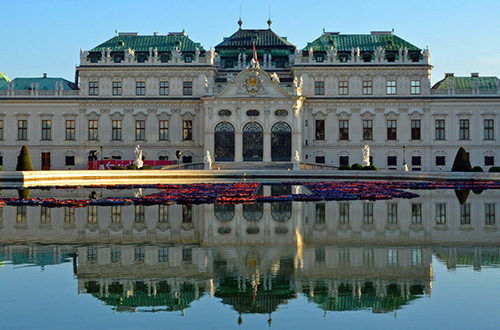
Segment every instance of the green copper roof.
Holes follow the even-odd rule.
[[[38,90],[56,90],[56,86],[62,81],[63,90],[76,90],[77,86],[74,83],[62,78],[16,78],[11,82],[13,82],[15,90],[27,90],[36,89],[30,84],[38,84]]]
[[[224,38],[224,41],[219,44],[215,47],[218,52],[218,48],[235,47],[249,48],[253,48],[253,44],[255,41],[256,48],[269,47],[286,47],[295,48],[295,46],[286,40],[286,38],[279,36],[270,29],[261,30],[257,29],[240,29],[228,38]]]
[[[0,90],[4,88],[10,80],[6,75],[0,72]]]
[[[359,35],[345,35],[333,33],[323,33],[319,38],[307,44],[307,45],[303,50],[307,51],[312,47],[314,51],[325,51],[333,46],[339,51],[351,51],[351,49],[359,47],[361,51],[375,51],[380,46],[387,51],[388,50],[397,51],[406,47],[410,51],[420,51],[421,49],[393,34],[381,34]]]
[[[104,48],[109,48],[114,52],[124,51],[129,48],[139,52],[149,52],[150,47],[155,48],[160,52],[171,51],[177,47],[182,51],[195,51],[197,47],[201,52],[202,48],[201,43],[195,43],[183,33],[174,33],[176,34],[147,36],[133,35],[119,35],[110,39],[90,50],[90,52],[100,52]]]
[[[444,79],[436,83],[432,88],[436,90],[444,90],[452,87],[452,86],[456,89],[472,89],[473,84],[478,84],[478,88],[484,90],[496,90],[500,80],[496,77],[459,77],[449,76]]]

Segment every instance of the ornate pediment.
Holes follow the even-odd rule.
[[[282,89],[279,84],[279,78],[277,74],[271,74],[259,68],[247,68],[239,73],[236,77],[232,74],[227,75],[227,86],[218,94],[211,97],[215,99],[232,98],[246,98],[250,97],[263,98],[279,98],[294,99],[296,96],[289,94]]]
[[[262,76],[259,71],[255,70],[251,70],[245,75],[243,79],[240,83],[239,86],[238,94],[253,95],[268,94],[263,77]]]

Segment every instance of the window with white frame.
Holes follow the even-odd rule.
[[[91,140],[97,140],[98,138],[98,120],[89,120],[88,123],[88,139]]]
[[[89,84],[89,95],[92,96],[97,96],[99,93],[99,83],[96,81],[90,81]]]
[[[411,140],[421,140],[421,122],[418,118],[418,120],[411,120]]]
[[[484,212],[485,220],[485,225],[491,225],[489,226],[495,225],[496,222],[495,205],[494,203],[486,203],[484,206],[485,214]]]
[[[373,121],[371,120],[363,120],[363,140],[372,140],[373,138]]]
[[[339,120],[339,140],[348,140],[349,138],[349,121],[347,120]]]
[[[484,122],[484,140],[494,140],[494,120],[492,119],[485,119]]]
[[[347,95],[349,94],[348,81],[339,81],[339,95]]]
[[[145,140],[145,120],[136,120],[135,135],[135,139],[139,141],[144,140]]]
[[[18,140],[27,140],[28,138],[28,121],[26,120],[18,120]]]
[[[315,95],[324,95],[324,81],[315,81]]]
[[[169,95],[169,82],[167,81],[160,81],[159,90],[159,94],[163,96],[168,95]]]
[[[397,138],[397,121],[392,119],[391,120],[387,120],[387,140],[396,140]]]
[[[389,80],[386,82],[387,90],[387,95],[396,95],[396,80]]]
[[[443,119],[436,119],[435,122],[435,140],[445,140],[445,120]]]
[[[369,81],[363,81],[363,86],[362,91],[363,95],[372,95],[373,93],[373,83],[370,79]]]
[[[193,82],[191,81],[184,81],[183,84],[183,95],[188,96],[193,95]]]
[[[146,93],[146,88],[145,81],[137,81],[136,84],[136,95],[141,96],[145,95]]]
[[[436,212],[435,216],[436,222],[436,224],[441,225],[442,225],[446,224],[447,220],[446,219],[446,204],[444,203],[436,203],[435,208]]]
[[[412,80],[411,83],[411,95],[420,95],[421,93],[421,81],[419,80]]]
[[[116,81],[112,82],[112,95],[115,96],[121,96],[122,94],[122,82],[120,81]]]
[[[462,140],[469,140],[470,138],[470,133],[469,120],[467,119],[460,119],[459,122],[459,139]]]
[[[122,120],[112,120],[112,140],[116,140],[115,141],[123,139],[122,138]]]
[[[165,141],[168,140],[169,122],[168,120],[159,120],[159,140]]]
[[[76,121],[74,120],[66,120],[66,130],[65,139],[68,140],[75,140],[76,138]]]
[[[51,135],[52,121],[50,120],[42,120],[42,140],[51,140]]]

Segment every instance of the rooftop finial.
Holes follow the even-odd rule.
[[[269,18],[267,22],[267,23],[269,27],[270,30],[271,28],[272,22],[271,18],[270,9],[270,4],[269,7]]]
[[[243,22],[241,18],[241,4],[240,6],[240,10],[239,19],[237,23],[238,23],[239,27],[240,30],[241,28],[241,27],[243,23]]]

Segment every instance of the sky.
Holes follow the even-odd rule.
[[[377,0],[338,1],[254,0],[250,1],[232,0],[192,0],[188,1],[154,0],[99,0],[0,0],[0,15],[2,22],[0,33],[0,70],[11,79],[18,77],[41,77],[45,72],[50,77],[60,77],[73,81],[76,67],[79,63],[79,49],[88,50],[113,37],[116,32],[137,32],[141,35],[152,35],[156,30],[161,34],[185,30],[191,39],[202,44],[205,49],[215,46],[238,30],[237,22],[241,14],[244,29],[267,29],[267,20],[271,17],[273,31],[279,35],[288,37],[288,41],[300,48],[321,35],[323,30],[345,34],[368,34],[372,31],[394,31],[396,35],[420,48],[429,47],[433,68],[431,80],[433,84],[443,78],[445,73],[453,73],[457,76],[469,76],[473,71],[483,76],[500,76],[499,0],[427,0],[411,1]]]

